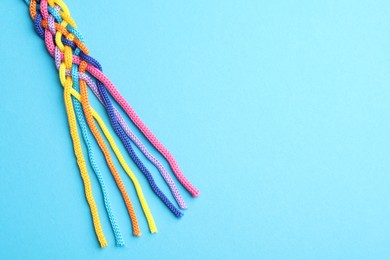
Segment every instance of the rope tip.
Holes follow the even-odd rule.
[[[192,192],[192,196],[195,198],[199,196],[200,194],[201,193],[197,190],[196,190]]]
[[[108,247],[108,245],[107,241],[102,241],[100,244],[101,249],[102,248],[105,248],[107,245]]]
[[[116,247],[125,247],[125,244],[122,240],[121,242],[117,242],[116,245]]]

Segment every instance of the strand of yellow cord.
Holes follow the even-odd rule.
[[[66,110],[70,127],[71,134],[74,145],[74,151],[76,155],[77,160],[79,163],[81,173],[83,177],[87,179],[86,183],[90,183],[87,185],[86,194],[87,200],[91,208],[91,210],[95,232],[98,238],[101,247],[107,246],[108,244],[104,235],[99,216],[97,208],[93,195],[89,177],[84,157],[83,155],[77,128],[76,119],[73,106],[70,90],[73,89],[73,83],[71,77],[65,75],[64,94]],[[73,56],[71,48],[67,46],[64,47],[65,58],[62,66],[65,65],[65,69],[71,70],[73,62],[72,61]],[[63,21],[62,25],[65,27],[67,26],[67,22]],[[67,13],[69,13],[68,9],[62,8]]]
[[[94,227],[99,243],[102,248],[108,245],[108,244],[104,235],[99,216],[95,200],[93,196],[91,182],[89,177],[85,160],[83,154],[77,127],[75,114],[71,98],[72,82],[71,77],[66,77],[65,82],[61,81],[62,85],[64,88],[64,98],[67,116],[68,118],[69,126],[75,154],[81,175],[84,184],[85,194],[87,201],[89,205],[92,217]]]

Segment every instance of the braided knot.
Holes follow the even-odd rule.
[[[141,120],[132,108],[102,71],[102,67],[98,61],[90,56],[90,52],[84,43],[82,34],[77,30],[77,26],[71,16],[66,4],[61,0],[25,0],[29,5],[30,15],[33,21],[35,31],[45,42],[47,50],[54,59],[58,70],[61,84],[64,88],[64,100],[75,154],[85,189],[85,193],[90,209],[96,234],[102,247],[107,245],[100,222],[96,204],[93,197],[92,188],[83,154],[77,127],[78,122],[89,153],[89,160],[101,187],[106,207],[118,245],[123,245],[122,238],[112,213],[103,179],[94,160],[86,131],[87,124],[102,151],[112,175],[122,195],[132,223],[133,234],[137,236],[141,234],[139,228],[137,218],[128,194],[111,158],[108,148],[97,127],[96,121],[102,131],[123,168],[133,183],[151,232],[156,233],[157,229],[137,178],[128,166],[101,118],[89,104],[87,87],[89,87],[105,108],[109,117],[111,125],[123,144],[131,158],[145,176],[154,192],[176,217],[180,217],[184,214],[172,203],[156,184],[152,175],[134,151],[132,143],[136,145],[150,162],[155,166],[163,177],[179,207],[183,209],[187,207],[170,175],[161,163],[148,151],[146,147],[132,132],[111,100],[113,98],[135,125],[168,162],[175,176],[193,197],[199,196],[199,192],[187,179],[182,173],[176,161],[169,151],[165,148]]]

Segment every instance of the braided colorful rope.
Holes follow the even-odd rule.
[[[78,123],[88,154],[88,160],[99,183],[103,196],[104,203],[116,241],[116,245],[123,246],[124,241],[114,216],[109,197],[103,177],[95,161],[91,143],[88,134],[88,127],[104,156],[107,165],[121,194],[132,224],[133,235],[141,236],[137,216],[123,182],[113,162],[109,147],[111,148],[123,169],[131,180],[133,184],[151,233],[157,232],[155,222],[145,198],[141,187],[135,175],[126,162],[104,122],[100,116],[90,105],[88,87],[104,107],[115,132],[125,147],[131,158],[147,179],[153,191],[176,217],[181,217],[183,214],[161,190],[155,182],[152,175],[134,151],[134,144],[142,153],[158,170],[167,184],[179,208],[183,209],[187,207],[171,176],[162,164],[150,153],[146,147],[127,125],[123,117],[114,104],[118,104],[132,122],[143,134],[153,146],[167,161],[177,179],[193,197],[197,197],[200,193],[187,179],[180,170],[176,160],[145,125],[112,83],[103,72],[101,66],[97,60],[91,57],[82,37],[65,3],[61,0],[24,0],[29,5],[30,15],[34,24],[35,31],[44,40],[47,50],[54,59],[58,71],[61,84],[64,89],[64,101],[75,155],[84,185],[85,194],[91,213],[95,232],[101,247],[105,247],[108,244],[103,232],[96,203],[93,195],[91,183],[83,153],[77,125]],[[109,145],[107,145],[99,130],[100,129]]]

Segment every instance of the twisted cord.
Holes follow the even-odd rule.
[[[143,122],[128,103],[121,95],[112,82],[100,71],[95,67],[89,64],[86,70],[90,73],[105,86],[115,100],[127,114],[131,120],[144,135],[149,141],[160,153],[168,162],[172,170],[176,177],[179,181],[194,198],[200,195],[199,191],[192,185],[181,171],[175,159],[165,146],[160,142]],[[43,33],[39,32],[44,30],[40,27],[41,20],[38,20],[35,26],[38,34],[43,38]],[[56,24],[56,29],[62,32],[66,37],[66,28],[61,27],[60,25]],[[75,44],[84,52],[86,46],[82,46],[75,38]],[[30,5],[30,13],[36,13],[36,9]],[[60,38],[56,37],[57,45],[61,46],[62,44]],[[74,62],[79,63],[78,57],[74,57]],[[63,2],[60,0],[51,0],[50,2]],[[24,1],[29,2],[29,0]],[[44,26],[44,23],[41,24]],[[60,56],[63,58],[63,55]]]
[[[34,27],[38,35],[45,41],[48,51],[55,59],[59,73],[61,84],[64,88],[64,100],[75,154],[85,188],[86,197],[91,210],[95,231],[102,248],[107,244],[100,223],[96,205],[93,197],[92,190],[78,134],[77,123],[79,123],[84,141],[87,147],[90,162],[101,186],[106,208],[114,231],[117,243],[121,240],[120,232],[115,232],[117,226],[112,214],[110,217],[111,209],[103,179],[95,162],[94,157],[87,134],[85,119],[106,159],[107,163],[127,206],[132,223],[134,235],[140,235],[137,219],[130,200],[118,173],[113,163],[107,147],[95,124],[95,119],[105,136],[124,170],[133,182],[138,197],[152,233],[157,232],[154,221],[135,175],[127,165],[108,130],[99,116],[89,104],[87,87],[94,84],[87,84],[88,77],[87,72],[97,80],[97,91],[107,111],[111,124],[133,160],[147,178],[153,190],[172,212],[179,218],[182,214],[170,201],[155,183],[153,177],[135,153],[131,141],[135,144],[150,161],[156,166],[168,185],[178,204],[182,209],[186,206],[171,177],[159,161],[153,157],[139,139],[130,131],[123,118],[110,100],[110,94],[131,120],[150,142],[166,159],[176,177],[185,188],[195,197],[199,195],[199,191],[190,183],[182,173],[174,158],[150,131],[111,82],[103,73],[98,62],[89,56],[89,52],[83,41],[81,34],[76,30],[76,24],[71,17],[68,8],[62,0],[24,0],[29,6],[31,18],[34,22]],[[82,114],[84,110],[85,120]]]
[[[177,217],[181,217],[182,213],[173,205],[163,192],[159,189],[150,173],[135,153],[130,143],[125,136],[123,129],[119,128],[115,113],[114,111],[111,111],[109,115],[113,126],[115,131],[121,139],[129,153],[131,157],[136,163],[136,164],[146,176],[153,190],[158,196],[167,206],[173,213]],[[187,208],[177,189],[174,184],[172,179],[166,171],[165,168],[161,168],[162,164],[158,162],[155,158],[150,155],[146,149],[141,149],[147,157],[149,159],[156,165],[162,174],[164,178],[168,184],[174,196],[178,203],[181,208]],[[96,67],[101,71],[102,71],[100,64],[95,60],[88,55],[83,52],[80,52],[80,58],[81,58]],[[77,47],[75,43],[65,38],[62,38],[62,42],[67,46],[71,47],[72,49]],[[98,88],[106,93],[108,99],[108,95],[103,85],[99,82],[97,82]],[[110,110],[114,109],[111,103],[104,102],[104,98],[103,100],[105,107],[110,106]],[[139,141],[139,139],[132,138],[137,141],[139,147],[146,148]],[[65,30],[61,28],[60,30],[68,35]],[[124,122],[122,119],[122,126]],[[80,44],[83,44],[82,40]],[[127,127],[128,131],[130,129]]]
[[[141,186],[139,184],[137,179],[134,174],[131,170],[127,165],[115,143],[109,132],[100,118],[96,112],[94,115],[94,110],[92,110],[92,114],[95,119],[99,124],[99,125],[110,144],[116,156],[120,162],[125,171],[132,181],[135,188],[142,208],[147,220],[151,234],[157,232],[157,229],[152,215],[144,197]],[[51,56],[55,58],[57,68],[59,67],[63,59],[64,61],[64,53],[60,52],[59,48],[54,46],[53,37],[50,37],[50,33],[46,33],[43,37],[44,37],[47,48]],[[79,64],[80,62],[78,56],[73,55],[74,64]],[[72,95],[77,95],[78,97],[79,93],[75,91]],[[56,24],[56,28],[61,28],[61,25]],[[70,34],[66,31],[63,32],[68,36]],[[42,22],[45,27],[46,23]],[[63,76],[61,72],[60,77]]]
[[[36,29],[39,35],[43,38],[43,29],[48,26],[47,25],[47,24],[44,20],[43,23],[40,19],[36,19],[35,24]],[[68,45],[74,47],[76,46],[85,51],[80,53],[88,52],[87,48],[85,46],[82,42],[74,40],[74,43],[70,44],[71,41],[67,41],[64,39],[65,43],[68,42]],[[69,33],[66,28],[65,28],[59,24],[55,24],[55,29],[62,33],[65,37],[69,35]],[[60,46],[63,45],[57,33],[56,38],[56,44]],[[94,70],[94,69],[98,70],[94,65],[88,64],[87,70],[89,69]],[[74,61],[77,64],[81,63],[80,62],[80,58],[74,55]],[[191,195],[192,193],[194,197],[198,193],[196,189],[191,191]],[[53,55],[53,48],[48,48],[49,52]],[[178,204],[183,208],[185,208],[185,205],[181,202]],[[63,54],[62,52],[61,55],[61,59],[64,59]],[[102,76],[108,80],[103,73]],[[40,25],[41,22],[43,27],[42,29]],[[177,195],[175,199],[179,198],[178,197]],[[183,175],[184,179],[186,178]],[[176,193],[178,192],[174,192],[174,194]],[[189,186],[191,186],[190,183]],[[98,73],[99,75],[99,70]],[[182,181],[183,183],[183,178]]]
[[[61,84],[64,88],[64,99],[67,116],[70,130],[71,138],[73,143],[74,151],[83,182],[84,186],[85,195],[91,212],[94,228],[99,242],[101,247],[107,246],[108,244],[104,235],[102,228],[98,211],[95,200],[93,196],[92,187],[90,179],[88,173],[85,160],[83,154],[77,127],[76,119],[72,102],[72,98],[70,93],[73,85],[72,78],[67,75],[62,81],[61,79]],[[42,21],[42,15],[37,15],[36,10],[36,2],[31,0],[30,9],[30,13],[32,18],[36,21]],[[38,30],[40,35],[42,35],[42,31],[40,31],[35,25],[35,29]],[[61,63],[61,66],[65,68],[65,63]],[[45,4],[45,0],[42,0],[43,4]],[[66,68],[71,69],[71,65]],[[45,10],[43,7],[43,11],[45,14]]]
[[[84,95],[81,95],[81,102],[87,121],[88,125],[91,129],[92,133],[96,140],[106,159],[107,164],[122,195],[131,220],[133,231],[134,236],[139,236],[141,235],[136,214],[128,194],[120,177],[112,161],[111,157],[107,148],[98,130],[97,129],[91,114],[90,107],[87,99],[83,99]],[[65,63],[72,64],[72,48],[66,45],[64,47],[60,46],[59,48],[64,50],[64,57]],[[62,43],[63,36],[59,30],[55,35],[56,39],[61,39]],[[66,39],[69,43],[74,40],[73,34],[68,34]],[[79,84],[82,94],[85,83],[82,79]],[[81,62],[80,69],[86,66],[86,62]],[[66,23],[64,21],[60,24],[65,28],[66,27]],[[79,44],[83,45],[82,40]],[[79,51],[75,52],[76,55]]]
[[[122,181],[111,159],[111,157],[107,148],[95,125],[90,111],[90,107],[87,99],[83,99],[84,95],[81,95],[81,101],[82,107],[84,111],[87,122],[97,142],[105,157],[108,166],[121,193],[128,211],[132,225],[134,236],[140,236],[141,234],[137,218],[136,219],[136,214],[128,194]],[[61,52],[63,49],[65,65],[67,70],[73,64],[72,59],[72,49],[68,46],[59,46]],[[61,39],[62,37],[61,31],[57,31],[55,36],[57,44],[57,46],[62,44],[58,44],[58,39]],[[83,93],[85,82],[81,81],[79,82],[81,93]],[[73,35],[69,34],[65,37],[70,41],[74,40]],[[80,64],[80,70],[87,65],[83,60]],[[61,25],[64,29],[68,23],[64,20]],[[65,74],[65,70],[62,72],[60,68],[60,74]]]
[[[56,47],[56,58],[61,61],[56,63],[59,69],[61,82],[64,89],[65,103],[68,116],[68,120],[70,125],[71,135],[74,146],[75,153],[82,176],[84,182],[87,200],[90,206],[96,234],[102,247],[107,245],[100,223],[96,205],[93,197],[91,185],[82,152],[80,142],[77,131],[76,120],[74,116],[72,101],[70,94],[72,90],[73,83],[71,77],[65,75],[65,71],[71,69],[73,64],[72,57],[73,57],[71,48],[60,44],[61,40],[72,41],[76,42],[79,48],[88,51],[81,41],[74,39],[70,33],[66,35],[67,39],[64,39],[61,33],[71,21],[71,18],[66,14],[67,10],[66,6],[62,3],[47,9],[47,0],[42,0],[39,7],[41,13],[37,13],[36,10],[38,7],[35,0],[30,2],[30,13],[33,20],[35,29],[40,37],[46,40],[48,49],[54,50],[53,36],[55,35],[56,45],[62,48],[63,53],[59,54],[58,48]],[[137,195],[142,198],[140,202],[147,216],[151,232],[157,232],[154,221],[148,208],[139,185],[137,185]],[[55,14],[61,9],[64,11],[61,14],[64,20],[60,20],[61,24],[53,24],[53,19],[58,19],[59,15],[49,16],[48,11]],[[116,225],[112,222],[118,245],[123,244],[117,230]],[[133,224],[135,236],[140,234],[138,226]],[[77,36],[77,29],[72,30]],[[105,187],[103,184],[102,189],[104,194]],[[133,209],[131,215],[135,216]],[[49,26],[48,21],[52,21]],[[110,221],[114,219],[110,217]],[[102,179],[99,179],[100,184]],[[105,135],[110,134],[106,132]],[[109,212],[109,207],[107,207]]]

